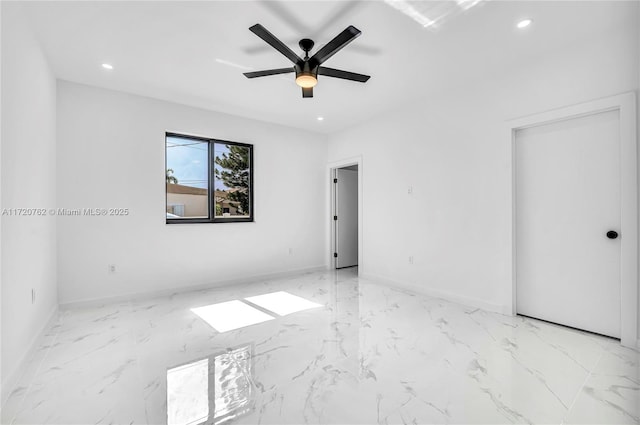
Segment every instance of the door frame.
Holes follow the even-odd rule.
[[[620,319],[621,327],[620,332],[622,345],[636,348],[638,344],[638,212],[637,150],[636,139],[636,104],[634,91],[612,96],[508,121],[506,138],[509,142],[510,185],[511,225],[509,230],[511,242],[511,284],[508,289],[510,295],[507,310],[516,315],[517,268],[516,257],[516,167],[515,146],[517,130],[539,126],[565,120],[611,111],[619,111],[621,170],[621,258],[620,265],[621,289]]]
[[[363,178],[363,163],[361,155],[328,163],[327,172],[327,180],[329,184],[328,194],[329,198],[328,202],[329,208],[328,220],[329,244],[327,251],[327,258],[326,263],[330,269],[335,269],[336,261],[333,256],[335,245],[335,222],[333,219],[335,208],[335,186],[333,182],[334,176],[337,169],[355,165],[358,166],[358,257],[358,276],[363,276],[363,261],[364,253],[362,238],[363,234],[362,230],[363,226]]]

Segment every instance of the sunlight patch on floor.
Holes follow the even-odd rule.
[[[284,291],[279,291],[277,292],[245,298],[245,300],[272,312],[280,316],[284,316],[289,314],[322,306],[321,304],[315,303],[304,298],[296,296]]]
[[[196,308],[190,310],[204,320],[218,332],[224,332],[272,320],[275,318],[267,314],[238,300],[237,300]]]

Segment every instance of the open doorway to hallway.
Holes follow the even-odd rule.
[[[333,180],[332,191],[332,214],[333,250],[334,268],[339,269],[358,266],[358,214],[358,165],[356,164],[332,169],[332,176]]]

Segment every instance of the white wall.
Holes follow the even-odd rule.
[[[125,217],[58,217],[58,275],[60,304],[220,283],[254,276],[326,266],[325,206],[327,146],[325,136],[137,96],[65,82],[58,82],[58,128],[57,177],[58,208],[130,208],[131,214]],[[254,144],[255,223],[165,224],[165,131],[197,135]],[[116,273],[108,274],[108,264],[116,264]],[[215,90],[213,85],[202,90]]]
[[[633,24],[575,46],[566,51],[556,52],[524,68],[505,70],[503,74],[469,87],[460,87],[425,99],[363,125],[331,136],[329,140],[329,162],[362,154],[363,161],[363,275],[383,278],[477,306],[503,312],[509,303],[507,288],[511,287],[510,189],[510,148],[505,136],[505,121],[510,119],[633,90],[638,87],[638,38]],[[415,257],[413,266],[408,263],[408,255]],[[413,195],[407,195],[408,186],[413,186]]]
[[[2,2],[2,141],[1,184],[2,208],[50,208],[55,206],[56,188],[55,182],[56,116],[56,83],[39,45],[24,23],[16,5]],[[56,219],[50,216],[6,216],[2,217],[1,263],[2,303],[2,375],[3,401],[6,389],[13,384],[22,361],[57,307],[56,268]],[[31,290],[36,290],[36,302],[32,304]]]

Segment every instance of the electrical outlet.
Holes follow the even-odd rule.
[[[116,265],[114,264],[109,264],[108,266],[108,270],[110,274],[116,273]]]
[[[413,256],[409,256],[408,260],[409,262],[409,264],[413,264],[414,263],[414,259]]]
[[[412,186],[408,186],[407,194],[408,192],[408,194],[412,194],[413,192],[413,188]]]

